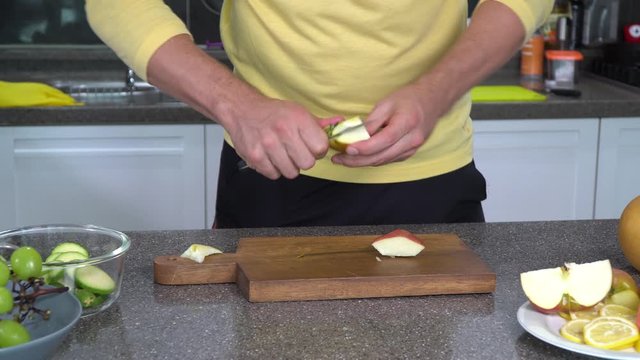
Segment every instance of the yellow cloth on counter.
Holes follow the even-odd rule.
[[[485,85],[472,88],[471,93],[472,103],[483,102],[497,102],[520,101],[544,101],[547,97],[544,95],[520,86],[506,85]]]
[[[0,81],[0,108],[7,107],[20,107],[43,106],[58,106],[83,105],[70,96],[55,88],[46,84],[31,82],[12,82]]]

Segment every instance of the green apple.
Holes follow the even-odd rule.
[[[632,290],[638,294],[639,290],[636,282],[631,275],[627,272],[617,268],[613,268],[613,277],[612,292],[617,293],[626,290]]]
[[[630,289],[622,290],[622,291],[611,294],[605,301],[605,303],[610,304],[615,304],[624,306],[632,310],[636,310],[640,304],[640,298],[636,292]]]
[[[640,293],[636,282],[628,272],[615,268],[613,271],[613,280],[611,289],[609,295],[605,300],[605,303],[609,304],[611,303],[621,305],[633,310],[636,310],[640,304]]]
[[[538,308],[545,310],[551,310],[559,307],[567,295],[578,305],[585,307],[590,307],[605,299],[611,289],[613,278],[613,271],[608,259],[594,262],[581,264],[567,263],[560,267],[537,270],[521,273],[520,277],[522,289],[530,302]]]

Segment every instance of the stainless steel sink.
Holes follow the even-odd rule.
[[[137,82],[130,88],[126,86],[124,82],[110,81],[88,81],[83,82],[60,82],[51,84],[55,87],[71,96],[75,99],[88,105],[153,105],[165,103],[180,103],[176,99],[163,93],[158,89],[152,85],[146,82]]]

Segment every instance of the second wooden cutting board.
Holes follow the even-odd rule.
[[[249,301],[256,302],[335,299],[475,293],[494,292],[497,278],[487,264],[454,234],[424,234],[416,235],[424,241],[425,248],[418,256],[409,258],[391,258],[382,256],[370,245],[377,236],[284,237],[242,238],[236,252],[209,256],[202,264],[177,256],[159,256],[154,259],[154,279],[158,284],[173,285],[235,282]]]

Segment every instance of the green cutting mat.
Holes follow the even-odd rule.
[[[501,85],[483,85],[472,88],[471,92],[472,102],[507,102],[512,101],[516,102],[525,101],[542,101],[546,100],[546,96],[531,90],[525,88],[521,86]]]

